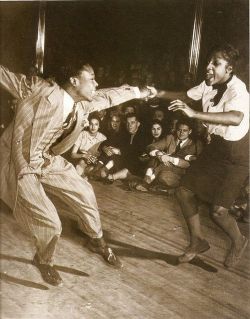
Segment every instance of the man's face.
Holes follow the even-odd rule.
[[[159,138],[161,136],[162,132],[162,128],[158,123],[157,125],[156,123],[152,125],[152,127],[151,131],[154,138]]]
[[[176,133],[177,131],[177,138],[182,141],[183,140],[187,139],[191,133],[192,131],[189,127],[189,126],[184,124],[180,124],[178,127]]]
[[[96,87],[98,86],[97,82],[95,80],[95,76],[93,68],[90,66],[84,66],[84,68],[77,76],[73,77],[74,81],[74,86],[75,92],[78,97],[83,100],[92,101],[96,91]]]
[[[222,54],[220,53],[222,52],[215,52],[209,59],[208,64],[206,69],[206,73],[205,80],[206,84],[210,86],[216,84],[223,83],[228,80],[232,71],[232,67],[228,65],[228,62],[224,59]]]
[[[110,124],[111,122],[111,128],[116,131],[118,131],[120,126],[120,118],[117,116],[112,116],[111,120]]]
[[[90,120],[89,127],[89,131],[91,135],[93,135],[97,133],[99,128],[99,122],[98,120],[93,118],[93,119]]]
[[[158,119],[156,120],[162,121],[164,118],[164,112],[161,110],[157,110],[154,112],[153,119],[153,120]]]
[[[128,113],[129,114],[135,113],[135,110],[133,106],[127,106],[124,111],[124,112],[125,117]]]
[[[127,124],[126,122],[127,129],[130,134],[135,134],[137,131],[140,125],[140,122],[135,118],[137,117],[129,117],[131,118],[127,118]]]

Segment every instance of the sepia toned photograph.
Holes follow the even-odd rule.
[[[250,319],[249,178],[249,0],[81,0],[75,1],[0,1],[0,257],[0,319]]]

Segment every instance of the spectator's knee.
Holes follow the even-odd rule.
[[[194,194],[191,190],[184,188],[186,187],[181,186],[179,187],[178,187],[176,191],[176,195],[178,199],[179,200],[183,201],[192,200],[194,198]]]
[[[219,219],[228,215],[228,209],[221,206],[214,206],[211,211],[210,213],[212,218],[215,219]]]
[[[162,173],[164,174],[159,174],[158,179],[158,181],[162,184],[167,186],[168,187],[175,188],[179,186],[179,180],[173,176],[169,175]]]

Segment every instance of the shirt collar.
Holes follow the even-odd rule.
[[[64,90],[62,91],[64,91],[63,100],[63,105],[66,106],[71,106],[73,108],[74,103],[75,103],[72,97]]]
[[[179,145],[181,146],[186,143],[186,142],[189,138],[184,139],[186,140],[181,140],[177,139],[177,144],[181,144]]]

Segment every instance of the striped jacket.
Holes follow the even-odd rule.
[[[11,72],[6,68],[0,65],[0,83],[2,87],[11,93],[13,97],[19,100],[16,109],[16,113],[13,121],[0,138],[1,154],[0,158],[1,162],[0,172],[1,182],[0,186],[1,198],[5,201],[6,196],[12,198],[11,200],[7,200],[7,204],[13,204],[12,200],[16,189],[16,179],[25,174],[41,174],[42,167],[45,161],[50,157],[62,154],[72,147],[84,126],[89,113],[114,106],[136,98],[134,87],[124,86],[117,88],[98,90],[92,102],[83,101],[79,103],[76,124],[72,132],[56,145],[51,146],[61,134],[63,130],[63,89],[55,83],[52,83],[36,76],[29,78],[22,74],[16,74]]]

